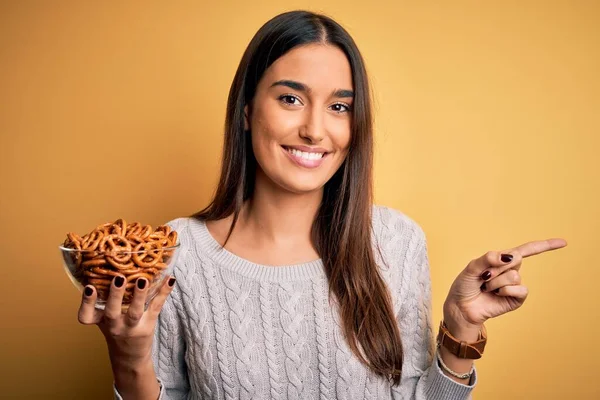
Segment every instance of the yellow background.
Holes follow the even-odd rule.
[[[2,254],[0,397],[37,399],[66,398],[110,399],[112,377],[102,336],[96,328],[79,326],[76,316],[80,296],[62,271],[57,247],[67,231],[86,233],[98,224],[118,217],[155,224],[197,211],[210,200],[217,178],[226,96],[241,54],[258,27],[277,13],[299,7],[329,13],[353,34],[367,61],[376,94],[376,202],[400,209],[418,221],[428,234],[432,271],[435,324],[440,319],[443,300],[454,277],[471,258],[530,240],[563,235],[571,243],[567,249],[527,260],[521,273],[532,294],[522,310],[488,322],[489,342],[485,357],[477,363],[481,377],[475,399],[591,399],[600,397],[598,277],[599,203],[600,3],[595,1],[395,2],[321,0],[317,1],[169,2],[3,1],[0,6],[0,218]]]

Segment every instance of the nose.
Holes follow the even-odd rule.
[[[303,125],[300,130],[300,137],[311,144],[320,143],[324,138],[326,134],[324,119],[324,112],[313,110],[308,113],[307,112],[306,121]]]

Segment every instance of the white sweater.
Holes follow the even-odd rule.
[[[431,304],[431,286],[425,237],[420,227],[405,215],[388,208],[375,206],[373,210],[373,242],[377,263],[392,295],[394,310],[401,334],[404,356],[401,385],[392,388],[386,380],[371,373],[351,352],[343,336],[335,303],[329,304],[326,277],[321,260],[298,265],[273,267],[255,264],[239,257],[222,248],[209,232],[204,222],[190,218],[180,218],[168,223],[178,231],[182,247],[174,272],[177,282],[160,315],[156,330],[153,351],[154,366],[161,385],[160,399],[351,399],[468,399],[476,381],[475,375],[470,386],[459,384],[443,374],[434,358],[434,346],[430,308]],[[120,396],[115,390],[115,397],[120,400]]]

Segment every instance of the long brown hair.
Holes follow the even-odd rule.
[[[391,298],[374,259],[372,240],[372,192],[373,133],[370,89],[362,56],[348,32],[329,17],[305,11],[293,11],[276,16],[261,27],[249,44],[241,60],[228,96],[221,175],[214,198],[208,207],[193,216],[205,220],[218,220],[233,215],[233,222],[229,231],[231,235],[244,202],[252,196],[257,165],[252,150],[250,137],[244,129],[244,106],[251,103],[260,80],[267,68],[276,60],[295,47],[311,43],[325,43],[337,46],[345,53],[351,66],[355,96],[353,106],[350,147],[346,160],[325,186],[322,201],[312,228],[312,241],[323,262],[329,285],[329,294],[333,294],[339,305],[343,332],[353,353],[373,371],[396,384],[400,382],[403,355],[400,335],[391,304]]]

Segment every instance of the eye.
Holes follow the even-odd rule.
[[[302,105],[302,103],[298,97],[294,95],[288,94],[287,94],[280,96],[278,99],[282,102],[287,105],[293,106]]]
[[[350,112],[351,110],[351,106],[347,104],[343,103],[336,103],[329,107],[336,113],[341,113]]]

